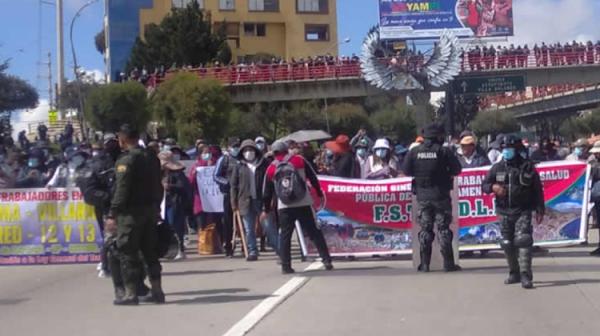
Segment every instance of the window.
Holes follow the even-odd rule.
[[[222,10],[235,10],[235,0],[219,0],[219,9]]]
[[[302,13],[328,13],[328,0],[297,0],[297,12]]]
[[[244,23],[244,35],[247,36],[255,36],[262,37],[266,36],[266,24],[262,23]]]
[[[222,23],[224,22],[218,22],[214,23],[214,31],[216,32],[220,32],[223,27],[224,24],[226,25],[224,29],[227,37],[239,37],[240,33],[239,34],[240,24],[238,23],[232,22]]]
[[[176,8],[186,8],[189,4],[193,2],[194,0],[172,0],[172,6]],[[204,0],[196,0],[198,2],[200,9],[204,9]]]
[[[329,26],[327,25],[306,25],[305,28],[305,40],[308,41],[328,41],[329,39]]]
[[[279,0],[248,0],[249,10],[250,11],[257,11],[274,12],[278,12],[279,10]]]

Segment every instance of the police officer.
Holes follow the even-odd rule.
[[[140,252],[147,266],[151,287],[152,300],[156,303],[165,303],[165,298],[161,284],[161,266],[159,261],[157,243],[157,225],[163,193],[160,162],[156,156],[138,145],[139,133],[131,126],[126,124],[120,128],[119,137],[119,143],[124,152],[116,163],[116,172],[115,190],[106,224],[106,231],[111,232],[117,232],[116,245],[119,256],[121,272],[126,294],[115,299],[115,305],[138,305],[137,283],[141,276],[143,269]]]
[[[418,235],[420,246],[420,256],[421,260],[418,270],[422,272],[429,272],[432,249],[432,244],[434,240],[434,225],[437,226],[442,255],[444,260],[444,270],[448,272],[459,271],[460,267],[455,264],[452,245],[453,235],[450,226],[452,219],[452,206],[450,192],[453,187],[453,178],[461,172],[460,162],[449,148],[443,147],[444,139],[444,128],[440,125],[436,123],[427,126],[424,130],[425,142],[411,150],[404,162],[404,171],[406,175],[414,177],[413,184],[413,190],[418,200],[418,221],[421,229]]]
[[[502,161],[494,165],[488,173],[482,185],[483,192],[495,195],[496,208],[501,228],[501,239],[500,244],[505,253],[509,268],[509,277],[505,280],[505,284],[512,284],[521,282],[522,287],[528,289],[533,288],[532,279],[532,248],[533,244],[532,211],[536,211],[536,219],[539,224],[544,219],[545,207],[542,184],[533,162],[527,158],[521,140],[514,136],[505,136],[502,145]]]
[[[103,150],[97,155],[88,160],[82,168],[78,169],[76,183],[80,189],[86,203],[94,206],[96,218],[101,231],[104,235],[104,218],[108,215],[111,199],[114,192],[115,170],[115,163],[121,152],[117,138],[113,133],[106,133],[103,138]],[[101,251],[101,268],[99,271],[99,277],[105,277],[109,272],[109,267],[107,251],[104,247]]]

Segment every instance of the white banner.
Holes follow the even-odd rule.
[[[223,195],[220,191],[218,184],[214,181],[213,177],[214,171],[216,167],[212,166],[213,167],[198,167],[196,170],[197,174],[196,174],[198,190],[201,200],[202,208],[204,212],[213,213],[223,213]]]

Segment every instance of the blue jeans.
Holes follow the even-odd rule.
[[[246,236],[246,241],[248,246],[248,252],[249,256],[258,256],[258,250],[256,241],[255,224],[259,215],[259,207],[256,206],[261,204],[257,200],[252,200],[249,208],[247,213],[241,216]]]
[[[267,241],[270,247],[273,248],[277,255],[279,255],[279,234],[278,229],[275,222],[275,213],[271,212],[265,220],[261,222],[262,229],[265,234],[267,238]]]
[[[180,246],[180,250],[183,252],[185,249],[184,243],[185,229],[185,215],[182,209],[177,206],[170,206],[166,208],[166,212],[167,222],[175,232],[179,241]]]

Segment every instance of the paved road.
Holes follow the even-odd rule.
[[[252,264],[240,259],[193,256],[186,261],[165,263],[164,283],[169,304],[163,306],[113,307],[110,280],[95,278],[95,265],[23,267],[0,267],[0,322],[2,335],[112,335],[222,335],[262,302],[274,299],[273,293],[287,283],[304,278],[288,297],[250,331],[249,335],[490,335],[585,335],[596,333],[600,326],[600,259],[588,256],[589,246],[564,249],[552,249],[549,254],[534,259],[536,290],[524,291],[518,285],[506,286],[502,284],[506,271],[501,254],[493,253],[486,259],[476,258],[461,260],[465,272],[451,274],[439,273],[415,274],[410,260],[386,260],[378,259],[336,263],[337,270],[330,272],[318,270],[289,276],[279,274],[274,255],[268,254]],[[297,262],[295,268],[300,271],[311,264]],[[260,319],[255,310],[250,318]]]

